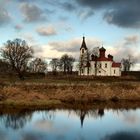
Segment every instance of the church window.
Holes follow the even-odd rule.
[[[84,53],[84,49],[82,49],[82,53]]]
[[[105,63],[105,68],[107,68],[107,63]]]

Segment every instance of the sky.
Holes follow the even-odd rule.
[[[4,43],[8,40],[13,40],[16,38],[20,38],[26,41],[29,45],[33,47],[35,53],[34,56],[44,58],[44,59],[59,58],[64,54],[68,54],[74,56],[78,61],[79,55],[79,51],[82,41],[83,34],[85,36],[86,40],[87,47],[91,50],[95,47],[102,47],[102,44],[106,49],[106,55],[110,53],[110,54],[114,55],[114,59],[119,62],[122,58],[126,58],[128,55],[132,55],[137,61],[136,65],[133,68],[133,70],[140,70],[140,7],[140,0],[0,0],[0,47],[3,47]]]

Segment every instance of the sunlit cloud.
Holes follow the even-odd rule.
[[[57,32],[54,26],[53,25],[50,25],[46,26],[41,26],[36,29],[36,31],[39,35],[44,36],[50,36],[58,34],[57,33]]]

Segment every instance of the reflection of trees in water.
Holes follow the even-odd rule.
[[[100,117],[100,118],[104,116],[104,109],[97,109],[99,110],[95,109],[97,110],[77,110],[73,111],[75,110],[69,111],[69,117],[72,111],[73,112],[78,116],[79,116],[81,123],[81,127],[83,127],[84,119],[87,117],[92,117],[96,119],[99,117]]]
[[[0,122],[1,120],[2,124],[3,122],[6,128],[19,129],[24,127],[26,123],[30,121],[32,117],[32,113],[30,112],[31,113],[27,112],[21,112],[19,113],[14,114],[10,114],[2,115],[0,118]]]
[[[24,127],[26,123],[30,121],[32,117],[32,113],[30,112],[18,112],[20,113],[12,114],[1,115],[0,120],[1,124],[2,122],[6,128],[19,129]],[[85,118],[88,117],[92,117],[96,119],[99,117],[102,117],[104,114],[104,109],[94,110],[84,110],[80,109],[82,110],[68,110],[69,114],[70,117],[71,113],[73,113],[77,115],[80,119],[81,123],[81,127],[83,127],[84,121]],[[42,111],[40,112],[43,120],[54,120],[55,116],[56,116],[57,112],[56,110],[48,110],[50,111],[46,110],[48,111]]]
[[[96,110],[98,109],[92,110],[84,110],[80,109],[82,110],[68,110],[68,116],[71,116],[71,113],[73,113],[77,115],[80,119],[81,123],[81,127],[83,127],[84,119],[87,117],[92,117],[96,119],[100,117],[100,118],[104,116],[104,109],[100,109]],[[56,118],[57,111],[55,110],[47,110],[49,111],[45,111],[41,112],[41,113],[43,120],[54,120],[55,116]]]
[[[42,114],[43,121],[44,120],[54,120],[56,112],[55,110],[50,110],[41,112]]]

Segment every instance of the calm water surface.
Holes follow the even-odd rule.
[[[132,110],[124,110],[126,109],[118,110],[97,110],[93,109],[88,111],[80,110],[57,110],[45,111],[25,112],[17,113],[12,115],[8,114],[4,114],[0,115],[0,140],[140,140],[140,109]]]

